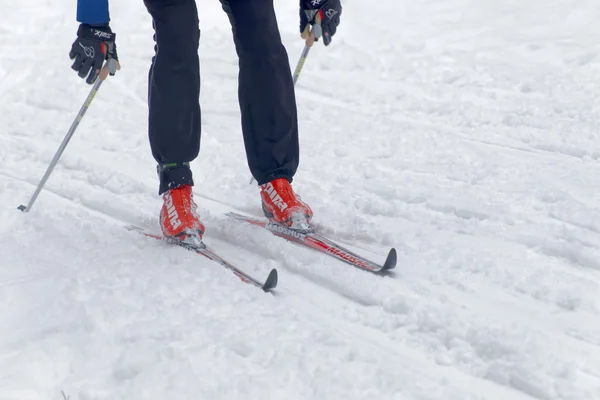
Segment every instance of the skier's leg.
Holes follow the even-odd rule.
[[[153,19],[156,45],[155,53],[149,75],[149,136],[152,153],[158,164],[160,183],[159,193],[187,184],[193,185],[192,174],[188,163],[197,157],[200,145],[201,119],[199,101],[200,84],[198,51],[200,32],[195,0],[143,0]]]
[[[195,0],[143,0],[152,17],[155,33],[155,54],[149,74],[149,135],[152,152],[157,162],[160,181],[159,194],[163,194],[163,206],[160,213],[160,223],[163,234],[174,239],[200,241],[205,228],[197,214],[191,187],[193,183],[189,162],[198,156],[200,141],[200,117],[199,96],[200,84],[198,51],[200,31]]]
[[[273,0],[221,0],[232,26],[236,48],[239,58],[239,100],[242,117],[242,127],[248,163],[252,174],[259,184],[264,184],[278,178],[284,178],[291,182],[299,164],[299,150],[296,103],[292,77],[287,53],[282,43],[273,6]]]
[[[312,216],[311,208],[295,194],[290,185],[299,163],[299,148],[296,104],[292,77],[287,53],[282,43],[278,28],[272,0],[221,0],[223,7],[230,19],[239,60],[239,100],[242,116],[242,126],[248,161],[251,171],[261,188],[261,198],[265,215],[272,221],[292,228],[305,229]]]

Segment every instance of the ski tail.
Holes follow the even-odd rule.
[[[392,248],[389,253],[387,258],[384,264],[378,264],[366,258],[351,251],[337,243],[318,233],[309,233],[306,240],[308,245],[312,248],[316,249],[342,261],[361,269],[375,273],[387,271],[395,268],[397,259],[396,250]]]
[[[313,230],[294,230],[282,225],[232,212],[225,214],[238,222],[244,222],[264,228],[270,231],[274,235],[305,246],[321,252],[363,270],[375,273],[385,272],[395,268],[397,261],[397,251],[393,248],[390,250],[384,263],[380,264],[375,263],[362,256],[355,253],[349,250],[325,236],[318,233]]]
[[[266,292],[273,290],[278,285],[278,274],[276,269],[272,269],[264,283],[258,280],[240,269],[223,258],[208,247],[202,242],[196,244],[174,239],[169,239],[136,226],[131,225],[125,227],[127,230],[134,231],[151,238],[164,241],[170,244],[176,245],[188,250],[204,256],[209,259],[217,263],[230,271],[244,282],[259,288]]]
[[[391,248],[389,252],[383,265],[382,271],[388,271],[394,269],[397,263],[397,252],[395,248]]]

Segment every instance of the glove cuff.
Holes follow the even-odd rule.
[[[106,42],[114,42],[116,35],[112,31],[108,24],[104,25],[98,25],[80,24],[77,32],[77,36],[81,38],[86,38],[99,41]]]
[[[314,9],[314,7],[312,5],[312,1],[310,0],[300,0],[300,8],[304,10]]]

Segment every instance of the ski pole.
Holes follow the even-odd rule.
[[[43,177],[38,185],[27,206],[21,205],[17,208],[24,212],[28,212],[31,208],[59,160],[66,147],[85,114],[89,108],[101,85],[108,75],[109,73],[114,74],[118,68],[118,62],[112,58],[108,59],[99,78],[94,84],[90,92],[77,115],[66,135],[49,165]]]
[[[302,37],[305,41],[305,45],[295,70],[294,73],[294,87],[296,84],[296,82],[300,76],[300,72],[302,72],[302,68],[308,56],[310,49],[321,36],[321,19],[317,13],[315,20],[315,25],[313,25],[312,30],[310,25],[306,25],[306,27],[302,33]]]
[[[306,44],[299,60],[296,68],[294,72],[293,79],[294,86],[295,86],[303,67],[309,53],[311,46],[307,45]]]
[[[320,24],[321,20],[318,13],[315,19],[315,24],[311,30],[311,25],[307,24],[305,29],[301,35],[304,40],[305,38],[305,46],[293,75],[293,82],[295,86],[309,53],[310,49],[313,45],[320,37],[322,34],[322,32]]]

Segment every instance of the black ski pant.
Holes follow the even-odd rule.
[[[260,185],[277,178],[285,178],[291,181],[298,167],[299,153],[297,113],[293,83],[287,53],[282,43],[274,11],[273,0],[220,0],[231,23],[236,50],[239,58],[238,93],[242,128],[248,164],[252,174]],[[195,0],[143,0],[153,19],[155,32],[155,53],[149,75],[149,138],[153,155],[157,162],[160,181],[159,194],[183,184],[193,184],[192,174],[188,164],[199,154],[201,130],[201,114],[199,102],[200,74],[198,51],[200,32]]]

